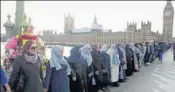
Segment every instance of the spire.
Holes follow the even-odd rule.
[[[30,17],[29,18],[29,23],[31,23],[31,21],[32,21]]]
[[[7,18],[8,16],[8,21],[10,21],[11,17],[11,15],[9,13],[8,15]]]
[[[171,1],[173,0],[167,0],[167,4],[171,4]]]
[[[97,19],[95,14],[94,17],[94,24],[97,24]]]

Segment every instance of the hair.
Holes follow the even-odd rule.
[[[27,52],[27,51],[31,46],[33,43],[33,41],[28,41],[24,44],[23,53],[23,54]]]

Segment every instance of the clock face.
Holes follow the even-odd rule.
[[[165,16],[170,16],[171,14],[171,12],[170,11],[166,11],[165,14]]]

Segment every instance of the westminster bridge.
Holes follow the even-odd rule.
[[[54,45],[59,45],[66,46],[70,46],[83,45],[88,43],[75,42],[45,42],[45,45],[49,46]],[[96,44],[89,43],[87,44],[94,45]],[[104,45],[102,44],[97,44],[100,45]]]

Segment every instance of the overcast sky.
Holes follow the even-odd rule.
[[[59,33],[64,31],[64,14],[69,12],[73,15],[74,13],[75,17],[75,28],[90,27],[93,21],[95,15],[97,16],[97,20],[99,24],[103,25],[104,29],[111,29],[114,31],[122,31],[126,30],[127,22],[136,22],[137,24],[137,28],[140,28],[141,24],[141,20],[146,22],[148,20],[152,22],[152,31],[155,31],[160,30],[158,31],[162,33],[163,23],[163,10],[166,4],[166,1],[25,1],[25,12],[27,16],[32,18],[32,24],[34,25],[36,32],[40,31],[44,29],[51,29],[55,30]],[[1,1],[1,33],[5,33],[5,28],[4,30],[3,24],[7,19],[7,14],[11,14],[12,18],[13,23],[14,22],[15,10],[16,1]],[[174,7],[175,1],[172,1]],[[173,34],[175,37],[175,32]]]

